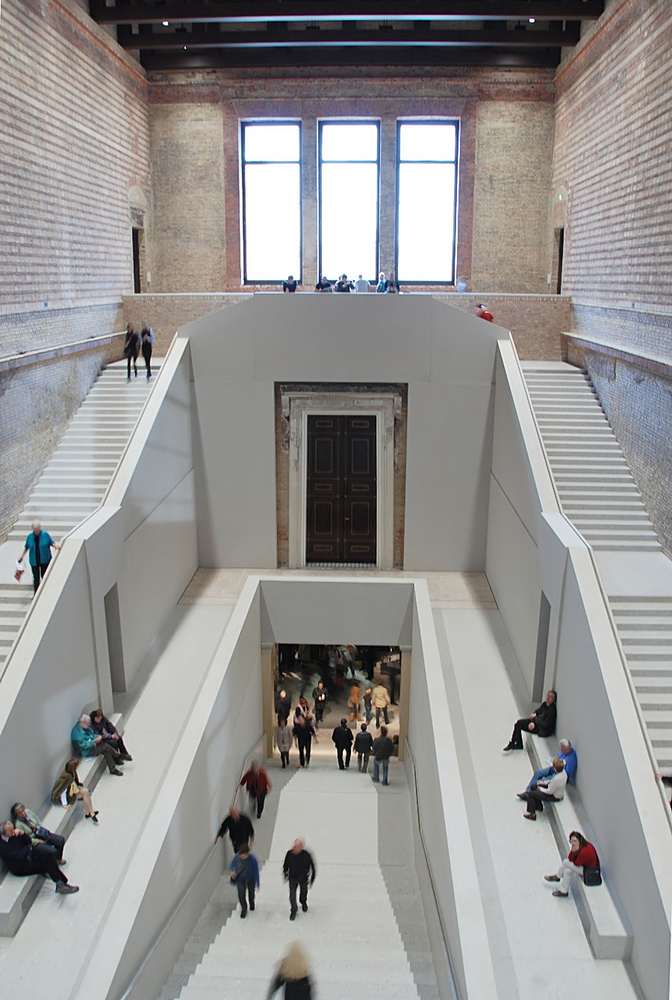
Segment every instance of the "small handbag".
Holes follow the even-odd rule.
[[[584,866],[583,871],[583,881],[586,886],[598,886],[602,884],[601,869],[599,862],[596,866]]]

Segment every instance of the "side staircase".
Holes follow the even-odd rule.
[[[128,383],[126,376],[126,361],[110,364],[102,371],[68,426],[8,537],[8,541],[18,556],[35,520],[39,520],[57,543],[69,532],[100,505],[141,412],[155,379],[147,380],[141,372]],[[0,674],[29,607],[33,591],[31,574],[27,558],[24,562],[26,569],[21,585],[8,582],[0,584]],[[153,363],[152,368],[158,372],[159,364]]]
[[[600,558],[599,552],[620,553],[625,561],[629,554],[647,554],[666,559],[628,464],[610,426],[593,385],[585,373],[569,364],[522,362],[522,369],[563,510]],[[660,771],[672,776],[672,588],[669,594],[635,592],[631,594],[609,594],[609,602]]]

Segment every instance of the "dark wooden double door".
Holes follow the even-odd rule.
[[[306,524],[306,563],[352,563],[375,564],[377,556],[376,548],[377,522],[376,415],[308,415],[307,519]]]

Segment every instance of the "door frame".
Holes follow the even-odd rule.
[[[282,395],[282,409],[289,426],[289,568],[306,568],[307,443],[309,415],[376,415],[376,482],[377,504],[376,548],[376,569],[392,569],[394,556],[394,437],[395,417],[401,413],[401,397],[392,394],[360,393],[327,393],[289,392]],[[373,568],[375,564],[361,564],[361,568]]]

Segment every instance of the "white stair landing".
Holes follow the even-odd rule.
[[[378,795],[389,791],[373,784],[370,775],[359,774],[354,758],[350,770],[339,771],[335,765],[320,765],[298,772],[282,790],[269,858],[263,867],[256,910],[241,921],[239,907],[234,911],[180,995],[181,1000],[219,1000],[223,997],[264,1000],[277,965],[291,941],[300,939],[309,955],[312,979],[321,1000],[337,1000],[364,992],[368,998],[391,1000],[418,1000],[418,994],[378,858]],[[289,920],[288,886],[282,879],[282,860],[296,837],[303,837],[316,862],[317,878],[309,893],[307,914],[300,911],[295,922]],[[392,766],[391,779],[403,780],[401,768]]]

